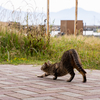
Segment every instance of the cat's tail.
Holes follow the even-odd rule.
[[[85,75],[86,73],[86,72],[82,67],[81,61],[76,50],[75,49],[71,49],[70,53],[73,59],[75,64],[75,68],[80,72],[81,70]]]

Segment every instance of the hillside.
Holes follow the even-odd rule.
[[[99,13],[92,11],[87,11],[81,8],[78,8],[78,20],[84,20],[82,21],[88,25],[95,25],[93,24],[97,25],[100,25],[100,13]],[[60,25],[60,20],[74,20],[75,18],[75,8],[74,7],[70,9],[65,9],[55,13],[51,12],[50,15],[51,20],[54,20],[55,18],[55,23],[56,25]]]
[[[22,23],[20,24],[26,24],[27,16],[28,13],[28,24],[44,24],[44,19],[46,19],[46,13],[32,12],[27,12],[29,13],[22,11],[17,11],[11,12],[13,11],[4,8],[0,6],[0,21],[17,21]],[[60,25],[60,21],[63,20],[74,20],[75,18],[75,8],[73,7],[74,8],[66,9],[62,10],[58,12],[50,12],[50,24]],[[84,24],[86,23],[86,25],[100,25],[100,13],[99,13],[92,11],[87,11],[81,8],[78,8],[78,20],[83,20]],[[54,20],[54,24],[53,22]]]

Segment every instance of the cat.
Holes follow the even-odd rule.
[[[64,52],[61,58],[61,61],[57,63],[52,64],[49,62],[46,63],[46,62],[42,65],[41,70],[45,72],[43,75],[39,76],[38,77],[42,78],[48,76],[49,75],[53,75],[54,76],[53,79],[56,80],[57,78],[58,77],[63,76],[67,74],[70,74],[71,75],[70,79],[67,80],[67,82],[71,82],[73,79],[75,75],[74,70],[75,67],[82,75],[83,77],[83,82],[86,82],[87,81],[86,76],[86,72],[82,67],[81,61],[76,50],[75,49],[71,49],[69,50]]]

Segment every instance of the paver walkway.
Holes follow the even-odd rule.
[[[0,100],[100,100],[100,71],[96,70],[86,70],[87,72],[87,83],[82,83],[82,78],[81,74],[79,74],[76,70],[76,75],[74,79],[71,83],[65,81],[69,78],[69,75],[63,76],[65,77],[60,77],[56,80],[52,80],[52,76],[51,76],[44,78],[38,78],[37,75],[41,75],[43,73],[40,69],[40,66],[38,67],[31,65],[17,65],[19,66],[11,65],[0,65]]]

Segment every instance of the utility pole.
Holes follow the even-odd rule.
[[[48,42],[50,38],[49,27],[49,0],[47,0],[47,30],[48,40]]]
[[[76,0],[75,13],[75,19],[74,32],[75,37],[77,34],[77,14],[78,4],[78,0]]]
[[[94,17],[94,27],[95,25],[95,15]]]

